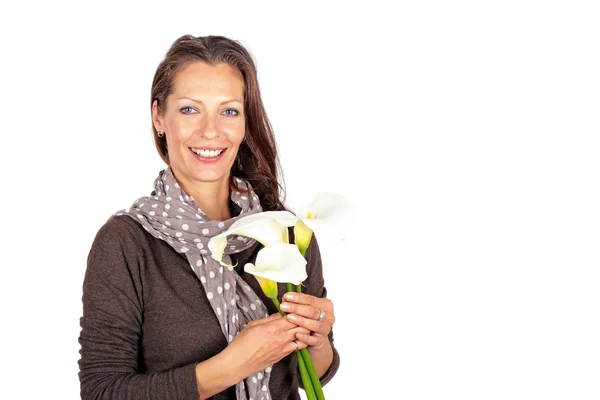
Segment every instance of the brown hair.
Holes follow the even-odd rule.
[[[221,36],[212,36],[196,37],[189,35],[183,35],[175,41],[158,67],[154,76],[151,91],[151,106],[156,99],[159,113],[163,113],[167,97],[172,91],[172,84],[178,71],[190,63],[200,61],[212,65],[225,63],[235,68],[242,74],[244,81],[244,105],[246,121],[246,135],[240,146],[230,174],[230,187],[243,191],[243,189],[237,187],[233,178],[238,177],[249,181],[260,200],[264,210],[284,210],[285,193],[281,170],[274,133],[264,108],[259,88],[256,67],[252,56],[240,42]],[[159,137],[153,125],[153,135],[157,151],[165,163],[169,164],[169,159],[166,136]]]

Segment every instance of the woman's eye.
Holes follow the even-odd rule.
[[[235,109],[227,109],[226,108],[225,113],[229,112],[233,112],[233,115],[232,113],[226,114],[230,116],[235,116],[239,114],[239,111]]]
[[[180,112],[184,114],[190,114],[195,111],[194,110],[192,107],[187,106],[180,108]]]

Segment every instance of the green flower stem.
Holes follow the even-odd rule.
[[[290,282],[286,283],[286,288],[287,292],[291,292],[293,291],[293,287],[292,283],[288,283]]]
[[[307,364],[304,360],[304,354],[306,354],[306,358],[308,359],[308,363],[312,369],[315,376],[314,367],[310,359],[310,355],[303,349],[306,352],[302,354],[302,350],[297,350],[296,353],[301,376],[302,380],[308,400],[324,400],[324,397],[318,398],[316,394],[312,383],[314,380],[311,375],[308,368],[307,369]],[[281,315],[285,316],[287,314],[280,310],[280,303],[277,298],[271,298],[272,301]],[[321,394],[322,390],[320,387],[320,381],[319,383],[319,387]],[[317,380],[318,383],[318,377]]]
[[[298,351],[302,354],[309,375],[312,382],[313,387],[318,400],[325,400],[324,394],[321,385],[320,381],[317,375],[308,350],[305,348]]]
[[[272,301],[281,315],[284,316],[286,315],[286,313],[282,311],[281,311],[280,307],[280,303],[277,298],[271,298]]]
[[[311,382],[311,379],[307,370],[303,356],[300,350],[296,352],[300,373],[304,387],[305,392],[308,400],[318,400]]]
[[[304,363],[310,378],[312,382],[312,385],[318,400],[325,400],[324,394],[318,377],[308,350],[305,348],[297,351],[302,355]],[[296,285],[296,292],[301,292],[301,285]]]

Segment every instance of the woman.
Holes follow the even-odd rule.
[[[251,56],[238,42],[219,36],[195,37],[187,35],[176,40],[156,71],[151,90],[152,119],[156,148],[168,167],[159,173],[150,196],[140,198],[131,207],[113,215],[99,231],[90,250],[83,288],[83,315],[81,322],[79,373],[82,399],[299,399],[296,350],[307,347],[323,386],[334,376],[340,363],[334,346],[331,328],[335,318],[332,302],[326,298],[318,246],[314,238],[306,254],[308,278],[302,293],[288,293],[283,296],[281,308],[289,314],[283,318],[262,292],[254,276],[245,273],[242,266],[253,261],[261,245],[246,237],[231,237],[225,252],[235,269],[223,269],[209,254],[207,244],[211,237],[224,231],[238,218],[255,212],[285,209],[279,195],[278,162],[275,140],[261,100],[256,69]]]

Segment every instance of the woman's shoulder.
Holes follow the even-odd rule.
[[[132,245],[138,245],[146,240],[144,230],[141,224],[140,224],[127,214],[114,214],[109,217],[99,229],[95,237],[93,246],[112,247],[110,246],[121,247],[126,244],[128,248]]]
[[[130,282],[129,280],[143,273],[144,260],[148,258],[148,253],[154,251],[154,244],[150,241],[154,240],[137,221],[125,214],[121,215],[114,214],[110,216],[98,230],[89,250],[87,260],[87,269],[86,276],[93,281],[97,277],[102,277],[114,281]]]
[[[117,299],[128,295],[132,302],[142,302],[138,295],[141,291],[146,264],[142,262],[145,258],[144,231],[136,221],[126,215],[114,215],[110,216],[101,226],[97,232],[88,254],[85,276],[83,284],[83,292],[84,304],[89,304],[91,309],[98,306],[98,302],[109,303],[113,298]]]
[[[142,225],[136,221],[130,216],[126,214],[117,213],[110,216],[101,227],[99,231],[105,231],[118,234],[126,234],[142,236],[144,231]]]

